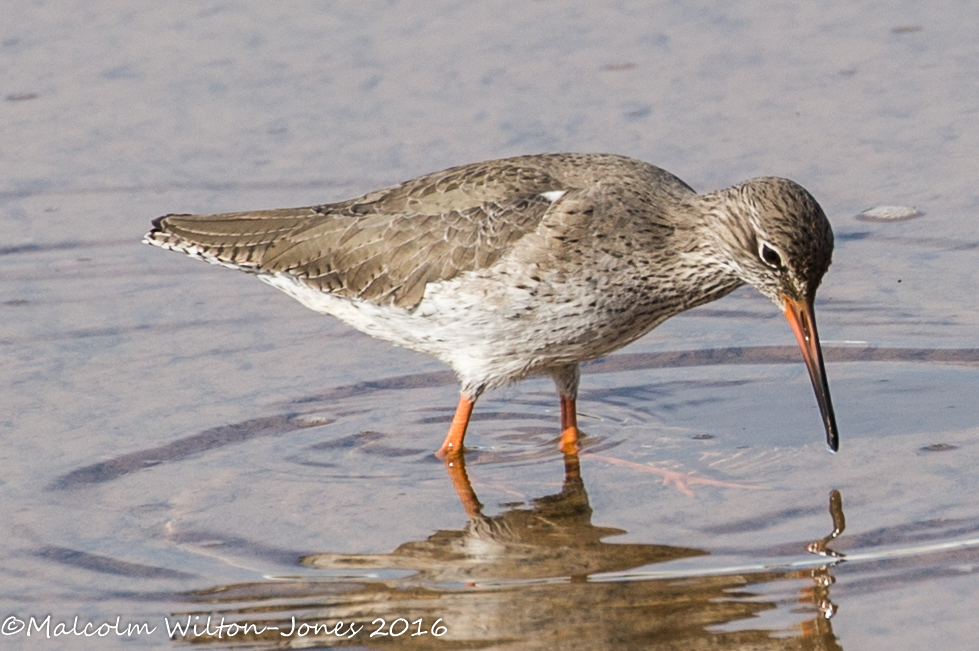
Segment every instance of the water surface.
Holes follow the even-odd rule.
[[[219,647],[348,646],[363,648],[972,649],[979,634],[973,608],[978,595],[979,315],[974,299],[979,241],[975,179],[978,10],[969,3],[807,4],[454,3],[119,3],[99,1],[8,6],[0,32],[0,469],[0,611],[9,648],[179,647],[198,642]],[[612,151],[659,164],[702,190],[760,175],[787,175],[811,190],[831,217],[838,245],[816,307],[843,444],[829,456],[809,381],[787,324],[772,305],[749,288],[669,321],[643,340],[584,369],[580,405],[585,444],[576,458],[559,454],[557,403],[549,379],[536,379],[484,396],[476,407],[465,468],[448,469],[432,455],[450,422],[458,391],[451,373],[435,361],[366,337],[247,277],[139,244],[151,218],[163,214],[305,205],[336,200],[454,164],[539,151]],[[51,615],[49,627],[147,623],[156,632],[132,636],[39,638],[16,627]],[[906,221],[860,221],[856,215],[873,206],[905,206],[922,214]],[[846,528],[821,556],[806,550],[841,524],[829,498],[840,493]],[[187,635],[166,636],[175,621],[192,624]]]

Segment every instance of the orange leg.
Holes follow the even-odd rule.
[[[562,396],[560,399],[561,411],[561,426],[562,432],[560,442],[560,450],[566,454],[576,454],[579,450],[578,446],[579,432],[577,425],[576,403],[575,399],[566,398]]]
[[[463,442],[475,401],[469,399],[463,395],[461,397],[447,435],[440,449],[436,452],[436,456],[442,459],[449,455],[458,455],[462,453],[463,449]]]

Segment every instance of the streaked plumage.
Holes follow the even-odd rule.
[[[169,215],[155,220],[146,242],[255,274],[315,310],[332,315],[369,334],[432,355],[450,365],[461,378],[463,397],[442,452],[459,451],[473,401],[486,389],[541,373],[554,377],[562,403],[563,443],[572,445],[577,437],[574,409],[578,383],[578,364],[629,344],[672,315],[723,296],[746,282],[755,286],[793,318],[822,409],[831,448],[835,448],[835,424],[811,312],[815,291],[831,261],[833,233],[818,203],[802,187],[786,179],[762,178],[702,196],[670,173],[643,162],[614,155],[548,154],[491,161],[453,168],[346,201],[313,207],[211,215]]]

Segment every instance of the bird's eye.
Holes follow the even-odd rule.
[[[762,243],[760,247],[760,256],[763,262],[775,269],[779,270],[783,269],[783,263],[780,255],[776,250],[766,243]]]

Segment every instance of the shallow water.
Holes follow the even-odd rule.
[[[172,647],[199,642],[217,647],[793,649],[972,649],[979,634],[974,605],[979,594],[979,402],[979,311],[974,300],[979,240],[975,179],[978,9],[969,3],[782,5],[519,3],[220,3],[197,5],[99,1],[8,6],[0,31],[0,469],[0,605],[4,648]],[[770,173],[797,179],[820,199],[838,235],[834,263],[819,292],[818,317],[842,439],[840,454],[828,455],[809,381],[788,325],[771,304],[749,289],[673,319],[639,342],[583,369],[580,423],[587,436],[580,457],[557,452],[557,406],[550,380],[536,379],[482,397],[470,429],[466,467],[447,469],[431,455],[450,422],[458,391],[451,373],[435,361],[363,336],[248,277],[139,244],[151,218],[169,212],[202,212],[323,203],[454,164],[523,152],[611,151],[653,161],[703,190]],[[49,630],[147,623],[153,634],[47,638],[17,627],[49,616]],[[873,206],[916,208],[922,215],[905,221],[856,219]],[[842,523],[846,526],[823,556],[806,550]],[[340,621],[365,627],[349,638],[332,634]],[[168,639],[175,621],[192,624],[188,634]],[[832,490],[842,495],[842,511],[829,509]]]

